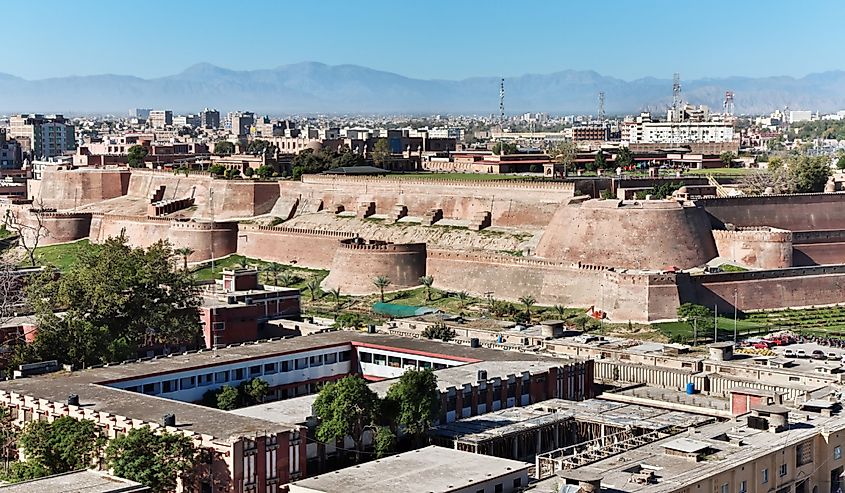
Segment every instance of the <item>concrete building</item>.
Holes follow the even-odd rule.
[[[150,108],[137,108],[130,112],[130,116],[131,115],[140,120],[148,120],[151,112],[154,111]]]
[[[188,127],[195,128],[200,126],[200,116],[195,114],[190,114],[186,115],[180,115],[173,118],[173,125],[176,127]]]
[[[138,483],[102,472],[89,469],[60,474],[12,484],[0,486],[0,493],[92,493],[147,493],[151,489]]]
[[[382,493],[405,493],[411,491],[435,493],[520,493],[528,483],[528,470],[532,464],[470,453],[434,446],[424,448],[391,456],[385,458],[296,482],[289,484],[290,493],[368,493],[376,491]]]
[[[242,112],[231,112],[228,117],[231,123],[231,131],[233,135],[239,138],[249,136],[252,128],[255,123],[255,115],[251,112]]]
[[[208,129],[215,129],[220,128],[220,115],[219,111],[215,109],[205,108],[200,114],[200,127]]]
[[[15,139],[20,144],[22,152],[30,158],[49,158],[61,155],[76,148],[74,126],[61,115],[22,114],[9,117],[10,124],[7,136],[11,139]]]
[[[800,122],[809,121],[813,119],[813,112],[808,110],[790,110],[788,114],[788,122],[791,124]]]
[[[154,129],[164,129],[168,127],[172,126],[173,122],[172,110],[152,110],[149,114],[148,122],[150,126]]]
[[[0,169],[16,169],[21,167],[22,159],[21,147],[16,141],[7,139],[5,131],[0,130]]]

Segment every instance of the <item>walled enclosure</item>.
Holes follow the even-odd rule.
[[[703,265],[717,255],[709,221],[704,209],[672,200],[638,201],[604,200],[589,200],[582,202],[574,200],[558,209],[542,236],[536,251],[537,256],[555,261],[576,262],[637,269],[664,270],[670,265],[683,269]]]
[[[73,171],[50,169],[44,169],[41,180],[28,180],[28,198],[35,200],[43,199],[45,207],[60,209],[73,209],[80,206],[91,204],[126,195],[129,188],[130,176],[129,170],[119,169],[73,170]]]
[[[760,227],[758,228],[744,228],[733,230],[716,230],[712,231],[719,257],[723,258],[743,266],[759,269],[775,269],[793,267],[793,241],[791,232],[774,228]]]
[[[717,198],[696,200],[695,203],[704,207],[717,227],[723,227],[728,223],[740,227],[768,226],[796,232],[814,230],[845,230],[845,193],[819,193],[817,194],[770,195],[732,198]]]
[[[414,287],[420,284],[419,278],[426,275],[426,243],[398,244],[372,241],[367,242],[358,238],[340,241],[328,276],[324,281],[324,287],[328,289],[340,288],[341,292],[356,295],[376,293],[378,289],[373,283],[373,279],[379,276],[386,276],[391,282],[389,289]]]

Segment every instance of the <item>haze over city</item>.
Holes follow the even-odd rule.
[[[790,493],[842,493],[845,482],[845,69],[839,50],[845,3],[837,1],[607,1],[277,2],[44,0],[3,5],[5,46],[0,82],[0,493]]]

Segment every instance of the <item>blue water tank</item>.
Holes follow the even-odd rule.
[[[691,382],[688,382],[686,386],[686,394],[691,395],[693,395],[695,392],[695,384]]]

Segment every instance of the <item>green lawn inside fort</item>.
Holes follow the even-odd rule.
[[[281,272],[287,273],[292,282],[285,287],[301,289],[306,289],[310,279],[317,279],[320,283],[328,274],[327,270],[310,269],[296,266],[278,264],[281,271],[274,275],[270,270],[271,262],[235,254],[214,261],[214,270],[212,271],[210,260],[193,268],[194,277],[199,281],[207,281],[215,278],[219,279],[223,271],[239,268],[251,268],[259,270],[260,279],[263,283],[272,284],[277,281],[281,287],[286,276]]]
[[[99,247],[96,245],[91,244],[89,240],[86,239],[68,243],[50,245],[36,248],[35,253],[35,257],[38,264],[44,266],[49,265],[57,268],[61,271],[65,271],[72,267],[78,260],[80,255],[83,251],[94,250]]]
[[[539,176],[535,177],[530,175],[508,174],[476,173],[461,173],[455,172],[433,173],[417,173],[413,172],[405,173],[397,173],[389,174],[389,178],[412,179],[449,180],[460,181],[483,181],[506,180],[538,180]]]
[[[706,169],[692,169],[685,171],[686,174],[697,175],[705,175],[718,176],[722,175],[726,176],[735,175],[744,175],[758,171],[757,169],[751,168],[710,168]]]

